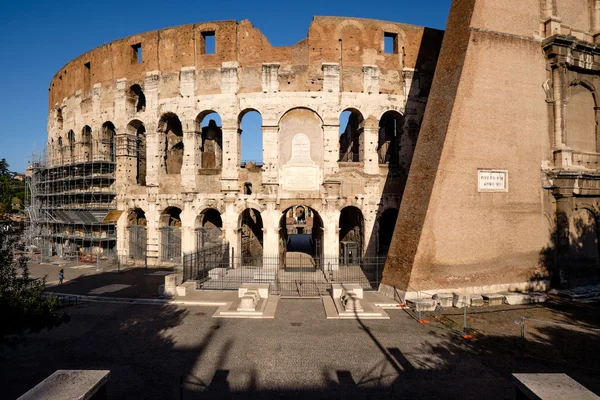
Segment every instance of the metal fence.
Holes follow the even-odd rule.
[[[365,290],[377,290],[381,279],[385,257],[357,257],[352,260],[352,264],[344,263],[340,256],[323,256],[315,258],[308,254],[299,253],[287,254],[281,257],[277,256],[264,255],[254,262],[248,263],[247,256],[231,255],[227,244],[195,253],[183,255],[184,281],[197,281],[199,289],[230,290],[236,290],[244,283],[269,283],[271,293],[286,296],[319,296],[327,294],[333,283],[358,283]]]
[[[132,225],[128,227],[129,231],[129,254],[132,260],[144,260],[146,255],[147,235],[146,227],[144,226]]]
[[[161,251],[160,253],[161,261],[165,262],[180,263],[181,261],[181,231],[179,227],[160,227],[161,235]]]

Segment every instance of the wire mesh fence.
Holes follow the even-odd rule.
[[[351,263],[339,256],[328,256],[314,257],[308,254],[298,253],[289,253],[282,255],[262,255],[259,260],[248,261],[247,256],[242,257],[230,254],[228,245],[211,247],[204,251],[183,255],[184,280],[197,282],[199,289],[236,290],[244,283],[268,283],[272,294],[287,296],[316,296],[325,295],[334,283],[359,283],[364,290],[377,290],[381,278],[385,257],[355,257]]]

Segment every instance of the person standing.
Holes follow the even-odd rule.
[[[62,284],[64,279],[64,269],[61,269],[59,272],[58,279],[59,277],[59,284]]]

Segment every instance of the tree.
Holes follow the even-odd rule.
[[[0,177],[4,177],[11,178],[11,173],[9,169],[8,170],[9,165],[4,157],[0,161]]]
[[[14,250],[20,238],[21,230],[7,223],[0,222],[0,314],[2,318],[0,325],[0,344],[23,338],[24,333],[37,332],[43,329],[49,329],[69,320],[71,316],[60,311],[61,305],[55,296],[44,297],[45,279],[39,279],[31,278],[27,264],[27,258],[22,256],[15,259]]]

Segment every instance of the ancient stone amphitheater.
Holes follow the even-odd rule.
[[[398,23],[354,18],[314,17],[305,39],[290,47],[276,47],[248,21],[217,21],[174,27],[132,36],[98,47],[65,64],[50,83],[47,158],[34,165],[34,187],[38,195],[40,234],[59,253],[98,253],[148,261],[150,265],[181,262],[182,256],[211,246],[227,244],[230,254],[248,259],[240,263],[260,265],[270,256],[284,261],[292,233],[306,235],[303,251],[312,257],[373,257],[387,253],[441,44],[442,32]],[[262,142],[262,155],[253,160],[242,160],[244,135],[254,135],[250,140]],[[251,112],[262,121],[260,129],[248,133],[242,130],[244,119]]]

